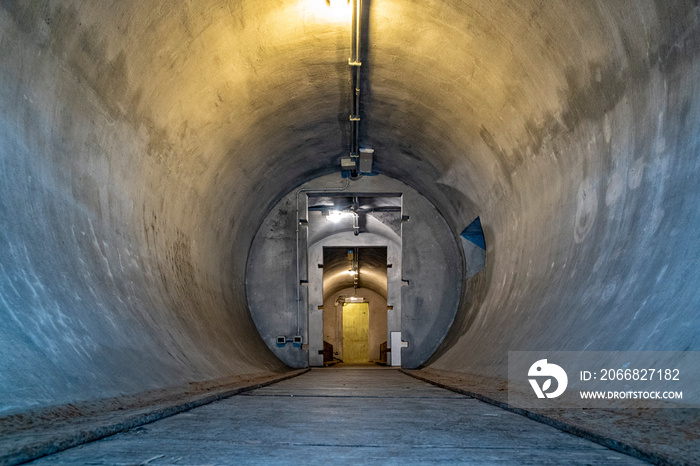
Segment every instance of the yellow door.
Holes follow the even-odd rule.
[[[343,353],[342,360],[346,363],[365,363],[369,362],[369,303],[348,303],[343,305],[343,322],[342,326],[343,332]]]

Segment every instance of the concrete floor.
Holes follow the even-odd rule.
[[[643,464],[638,460],[501,409],[411,378],[396,370],[374,366],[346,366],[313,370],[301,376],[201,407],[139,428],[38,460],[34,464],[320,464],[339,463],[375,463],[408,464],[450,462],[455,463],[539,464],[547,463],[588,464]]]

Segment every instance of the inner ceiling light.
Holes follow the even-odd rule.
[[[333,222],[335,223],[339,222],[342,218],[343,217],[343,213],[339,210],[331,210],[328,215],[328,219]]]

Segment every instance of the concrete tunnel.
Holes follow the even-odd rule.
[[[274,335],[295,335],[293,326],[275,326],[296,311],[296,292],[313,293],[294,276],[294,242],[298,220],[293,201],[300,189],[346,188],[345,193],[390,193],[404,198],[398,221],[369,221],[358,237],[392,238],[405,227],[412,242],[395,250],[399,263],[388,269],[387,305],[401,306],[395,323],[409,347],[402,349],[404,369],[500,402],[508,376],[508,351],[658,351],[691,353],[700,350],[700,188],[700,3],[696,1],[429,1],[363,0],[360,143],[375,150],[372,172],[356,181],[341,174],[341,158],[350,153],[352,88],[349,58],[352,35],[349,17],[335,18],[324,0],[150,2],[10,1],[0,2],[0,411],[7,432],[23,433],[21,444],[43,444],[20,457],[4,446],[7,462],[25,461],[63,448],[32,434],[43,413],[60,411],[68,423],[116,410],[111,400],[223,387],[228,382],[280,377],[309,365],[309,327],[300,328],[304,346],[286,345],[287,358],[276,350]],[[601,419],[574,420],[551,414],[562,425],[573,425],[597,442],[652,462],[699,459],[697,435],[650,440],[635,426],[612,432]],[[625,411],[647,425],[698,426],[697,404],[678,410]],[[459,236],[478,216],[486,245],[483,268],[475,272]],[[254,248],[259,235],[285,245],[272,253]],[[323,304],[302,299],[303,323]],[[304,254],[301,273],[324,273]],[[273,300],[275,309],[256,311],[254,299]],[[352,246],[352,228],[348,237],[331,246]],[[15,426],[23,414],[36,424]],[[65,406],[77,407],[76,420],[66,413]]]

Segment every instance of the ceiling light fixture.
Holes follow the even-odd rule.
[[[333,16],[338,19],[342,18],[347,15],[348,10],[349,0],[326,0],[326,2],[330,7]]]
[[[340,221],[343,217],[344,215],[342,211],[338,210],[330,210],[328,214],[328,218],[331,222],[336,223]]]

